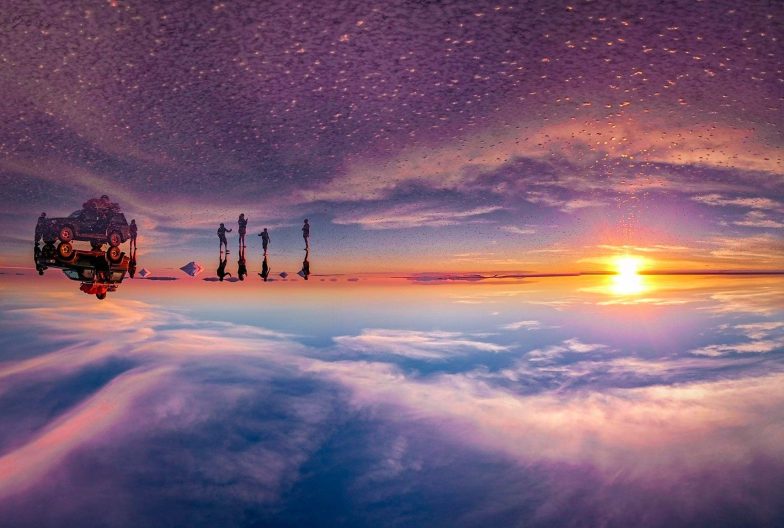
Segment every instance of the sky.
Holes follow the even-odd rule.
[[[234,228],[228,243],[236,246],[236,217],[243,212],[249,217],[250,251],[261,252],[257,232],[268,226],[276,262],[293,269],[302,257],[302,218],[311,220],[311,259],[322,272],[505,271],[553,272],[606,269],[608,254],[631,253],[646,256],[652,269],[784,269],[784,185],[782,159],[782,4],[768,1],[564,2],[406,2],[133,2],[118,0],[72,3],[10,0],[0,6],[0,198],[0,266],[30,266],[31,240],[37,215],[66,216],[91,197],[108,193],[140,227],[139,264],[154,269],[213,259],[218,222]]]

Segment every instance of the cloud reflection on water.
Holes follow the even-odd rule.
[[[308,490],[343,484],[347,497],[333,508],[361,526],[380,506],[358,489],[372,484],[379,496],[394,497],[416,489],[424,498],[436,492],[461,498],[467,509],[455,519],[438,501],[403,516],[413,523],[449,518],[454,525],[488,524],[512,515],[518,522],[537,525],[581,523],[619,525],[637,518],[639,525],[685,524],[743,518],[756,525],[782,520],[777,482],[784,476],[784,371],[781,367],[781,306],[773,302],[776,284],[770,280],[749,280],[688,289],[661,287],[655,295],[667,302],[621,306],[596,304],[604,295],[588,288],[538,285],[522,292],[507,284],[470,290],[478,303],[461,309],[480,311],[486,299],[496,314],[480,320],[485,332],[446,323],[439,329],[424,321],[415,328],[369,326],[328,335],[327,345],[313,345],[298,334],[202,317],[195,313],[121,298],[103,306],[58,294],[32,302],[3,303],[1,329],[7,337],[23,330],[33,337],[0,365],[0,409],[18,406],[41,419],[24,427],[0,427],[0,515],[19,525],[33,525],[42,518],[32,504],[47,498],[53,513],[76,523],[101,502],[93,487],[100,483],[127,502],[125,523],[198,524],[205,518],[238,525],[250,523],[239,511],[274,524],[316,522],[301,513]],[[57,384],[78,389],[89,371],[120,367],[80,401],[64,409],[49,400],[19,401],[15,395]],[[690,332],[675,331],[650,342],[644,335],[687,312]],[[421,288],[453,288],[449,286],[408,286],[394,293],[396,301],[414,310]],[[625,334],[608,332],[632,316],[618,309],[632,310],[640,323]],[[179,504],[196,500],[212,517],[189,516]],[[435,305],[452,306],[452,293],[432,290]],[[483,464],[506,463],[492,478],[480,469]],[[539,481],[539,488],[519,487],[527,477]],[[473,480],[495,492],[487,496],[469,483]],[[393,514],[378,523],[397,524]],[[297,318],[296,302],[286,308]]]

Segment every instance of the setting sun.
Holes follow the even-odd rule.
[[[615,258],[614,263],[616,274],[612,280],[612,291],[617,295],[634,295],[642,292],[646,289],[642,276],[638,273],[643,264],[643,258],[634,256],[624,255]]]

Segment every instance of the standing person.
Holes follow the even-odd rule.
[[[43,237],[45,228],[46,218],[46,213],[42,212],[37,221],[35,232],[35,241],[36,247],[38,243]]]
[[[262,241],[263,251],[265,255],[267,252],[268,245],[271,239],[270,238],[267,228],[264,228],[262,232],[257,235],[262,237]]]
[[[225,228],[224,223],[220,223],[220,225],[217,231],[217,235],[219,236],[219,251],[224,248],[228,254],[228,246],[226,236],[226,232],[232,232],[232,230]]]
[[[137,242],[137,225],[134,218],[132,219],[129,227],[130,237],[130,249],[135,250]]]
[[[245,237],[248,220],[245,217],[244,213],[239,215],[238,223],[239,247],[245,247]]]
[[[305,241],[305,250],[309,249],[309,236],[310,226],[307,218],[306,220],[305,218],[303,228],[302,226],[303,237]]]

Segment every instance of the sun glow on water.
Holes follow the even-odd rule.
[[[638,273],[643,264],[643,259],[635,256],[624,255],[615,258],[614,263],[617,274],[613,276],[611,290],[615,295],[637,295],[647,290],[643,277]]]

